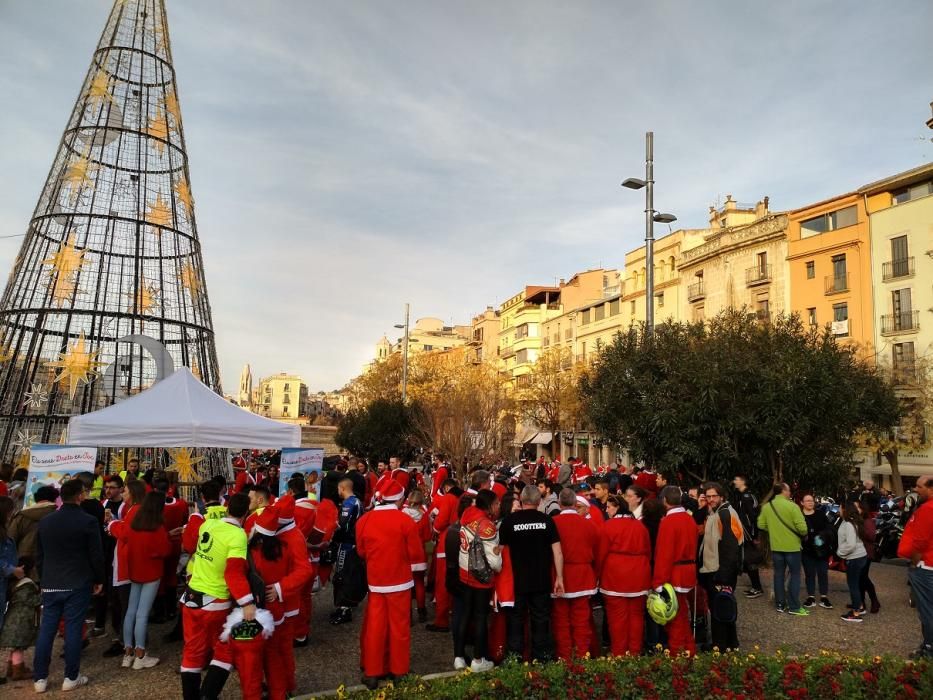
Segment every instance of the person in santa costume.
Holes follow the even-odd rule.
[[[157,477],[153,479],[153,490],[164,494],[165,499],[163,514],[164,526],[169,535],[172,548],[170,554],[164,561],[164,569],[157,600],[154,609],[155,613],[153,622],[159,624],[175,617],[177,610],[178,569],[182,551],[182,535],[189,516],[189,507],[186,501],[178,497],[170,495],[170,483],[165,477]]]
[[[197,546],[192,557],[191,576],[183,599],[184,639],[180,672],[183,698],[189,700],[213,699],[219,696],[233,664],[224,660],[230,655],[220,648],[219,637],[231,608],[241,606],[244,620],[254,620],[256,613],[256,604],[248,581],[247,540],[241,525],[248,512],[249,500],[247,494],[235,494],[229,499],[227,516],[222,519],[204,520],[198,533]],[[201,672],[213,654],[210,666],[202,684]]]
[[[443,489],[444,485],[450,477],[450,471],[447,464],[439,458],[431,480],[431,487],[428,499],[432,504],[437,496],[443,495]]]
[[[424,563],[411,571],[415,584],[414,593],[419,623],[425,623],[427,619],[426,597],[427,545],[432,539],[432,532],[427,510],[424,504],[424,494],[416,488],[408,496],[403,512],[414,521],[425,550]]]
[[[442,484],[442,493],[433,499],[430,514],[432,529],[436,544],[434,561],[435,567],[434,583],[435,603],[435,621],[426,625],[426,630],[434,632],[449,632],[452,607],[452,595],[447,586],[447,566],[445,546],[445,538],[449,527],[458,520],[458,506],[462,491],[454,480],[448,479]]]
[[[651,543],[647,528],[624,509],[618,496],[610,496],[607,502],[607,510],[612,516],[601,528],[596,560],[599,588],[603,597],[606,618],[609,626],[610,648],[613,655],[621,656],[627,654],[637,655],[641,653],[643,640],[646,597],[650,591],[651,579]]]
[[[653,469],[646,466],[640,470],[634,478],[634,484],[643,489],[648,495],[648,497],[655,497],[659,492],[657,481],[657,475]]]
[[[682,506],[683,494],[679,487],[669,485],[658,495],[666,510],[659,527],[656,544],[654,567],[651,586],[660,592],[664,584],[671,583],[677,594],[679,607],[675,619],[666,625],[670,653],[676,654],[686,650],[691,655],[695,654],[696,646],[690,627],[690,593],[697,584],[697,572],[696,561],[698,546],[697,524]]]
[[[399,510],[405,491],[398,481],[390,479],[374,493],[375,507],[358,521],[356,532],[358,555],[366,562],[369,598],[364,615],[361,636],[361,665],[363,669],[363,683],[370,689],[375,688],[380,678],[391,676],[396,678],[406,675],[410,669],[410,599],[413,586],[412,569],[424,561],[424,549],[415,524],[412,519]]]
[[[292,567],[283,536],[276,536],[279,528],[279,513],[275,505],[265,508],[255,522],[248,546],[249,555],[255,569],[265,586],[265,598],[262,605],[270,614],[273,630],[264,636],[264,642],[257,638],[232,643],[233,662],[239,675],[244,699],[260,698],[262,694],[262,680],[265,675],[269,700],[283,700],[289,691],[288,680],[280,666],[287,664],[286,657],[294,655],[289,628],[285,627],[287,601],[294,600],[313,573],[306,559],[303,566]]]
[[[301,570],[305,572],[302,577],[303,583],[297,590],[289,589],[284,591],[283,610],[284,618],[272,640],[279,651],[278,658],[282,666],[281,672],[284,678],[288,694],[296,690],[295,661],[293,649],[295,637],[294,629],[300,612],[300,600],[305,591],[309,591],[310,583],[315,573],[309,558],[306,540],[295,524],[295,503],[292,495],[287,494],[277,500],[275,505],[278,516],[278,527],[276,535],[283,545],[288,571]]]
[[[564,489],[559,493],[560,512],[554,520],[559,536],[564,557],[563,569],[564,589],[561,594],[553,594],[552,609],[552,624],[556,655],[561,659],[566,660],[573,656],[582,657],[590,650],[592,630],[590,599],[596,592],[595,558],[598,540],[596,526],[576,509],[577,497],[571,489]]]
[[[234,485],[232,492],[234,494],[244,492],[249,486],[253,486],[258,483],[256,473],[257,464],[253,459],[249,459],[243,464],[244,460],[234,460],[233,468],[236,473]]]
[[[294,500],[294,524],[307,543],[323,540],[315,529],[318,515],[318,502],[310,498],[306,490],[306,481],[302,475],[297,474],[288,479],[287,492]],[[292,622],[295,647],[307,647],[312,609],[313,577],[311,582],[306,583],[299,596],[299,611]],[[319,574],[320,551],[318,547],[308,546],[308,556],[316,578]]]

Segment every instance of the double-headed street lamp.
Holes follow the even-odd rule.
[[[653,197],[654,176],[653,169],[653,132],[648,131],[646,135],[646,172],[645,179],[629,178],[622,182],[622,186],[633,190],[646,189],[646,233],[645,237],[646,245],[646,334],[650,336],[654,329],[654,243],[653,226],[654,222],[669,224],[677,220],[673,214],[656,212],[654,208]]]
[[[405,319],[404,324],[397,324],[393,327],[397,329],[404,329],[403,344],[403,364],[402,387],[402,400],[403,404],[407,402],[407,388],[408,366],[409,339],[409,303],[405,303]]]

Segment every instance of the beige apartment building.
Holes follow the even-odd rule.
[[[488,305],[483,312],[473,317],[471,324],[471,334],[469,342],[468,358],[471,362],[480,363],[485,361],[496,362],[498,358],[499,334],[501,324],[499,311]]]
[[[409,329],[409,338],[408,349],[409,357],[426,352],[445,351],[466,345],[472,339],[473,327],[468,325],[446,326],[441,319],[432,317],[424,317],[417,320]],[[376,342],[375,351],[375,358],[363,368],[365,374],[375,363],[380,362],[395,354],[401,354],[404,350],[404,336],[400,336],[393,344],[385,335]]]
[[[276,419],[292,419],[310,416],[310,407],[308,387],[298,375],[280,373],[270,377],[262,378],[253,392],[253,404],[252,411],[265,417]]]
[[[764,319],[789,309],[789,280],[787,256],[787,238],[788,218],[785,213],[771,213],[767,196],[755,204],[745,204],[735,201],[728,195],[725,204],[718,208],[710,207],[710,230],[703,233],[697,245],[682,248],[680,268],[680,293],[684,311],[683,320],[703,320],[725,309],[748,307],[751,312]]]

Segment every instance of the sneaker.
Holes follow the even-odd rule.
[[[454,660],[454,669],[459,671],[460,670],[464,670],[467,666],[465,658],[461,657],[456,657]]]
[[[474,673],[479,673],[488,671],[494,668],[494,664],[491,660],[483,659],[474,659],[471,664],[471,671]]]
[[[787,610],[787,614],[798,616],[808,616],[810,612],[802,607],[795,610]]]
[[[809,595],[803,603],[803,607],[807,608],[811,608],[815,607],[816,603],[815,597]]]
[[[160,659],[147,654],[143,657],[136,657],[132,665],[133,670],[140,670],[154,667],[159,663]]]
[[[34,691],[37,693],[45,693],[47,690],[47,679],[42,679],[40,680],[34,681]]]
[[[417,612],[418,618],[418,623],[425,623],[427,620],[427,608],[419,608]]]
[[[95,627],[90,631],[89,636],[95,638],[100,637],[106,634],[106,631],[104,627]]]
[[[833,606],[827,596],[822,596],[819,603],[820,607],[827,609],[833,609]]]
[[[909,658],[913,660],[919,660],[927,658],[933,658],[933,645],[921,645],[917,650],[909,655]]]
[[[870,614],[875,614],[879,612],[881,606],[879,601],[875,600],[876,601],[872,601],[870,609]]]
[[[787,612],[786,607],[784,603],[780,603],[776,604],[776,612],[780,613],[784,613]]]
[[[125,654],[122,659],[121,664],[121,668],[129,668],[134,664],[135,654]]]
[[[862,617],[856,613],[851,611],[841,616],[841,620],[848,622],[855,622],[859,623],[863,622]]]
[[[751,589],[745,592],[745,597],[748,599],[752,599],[757,598],[763,595],[763,591],[759,589]]]
[[[293,648],[301,648],[309,646],[309,640],[307,636],[301,638],[297,638],[293,640]]]
[[[67,692],[88,684],[89,680],[87,676],[80,675],[75,679],[73,680],[65,678],[62,685],[62,691]]]

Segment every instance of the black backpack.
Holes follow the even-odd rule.
[[[486,584],[492,579],[493,571],[486,558],[484,545],[482,540],[478,534],[475,534],[469,546],[468,553],[468,571],[471,576],[481,583]]]

